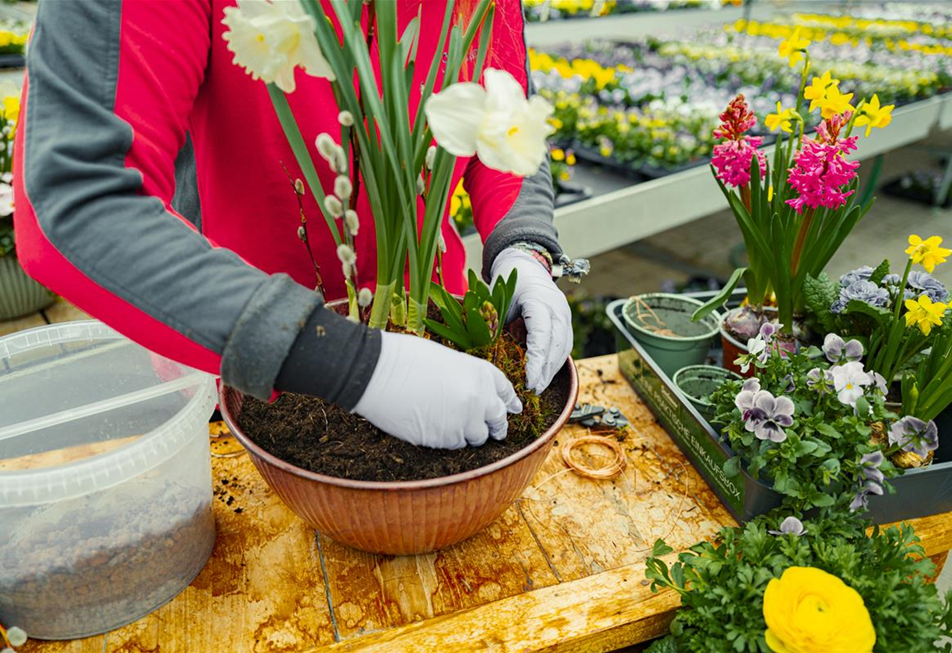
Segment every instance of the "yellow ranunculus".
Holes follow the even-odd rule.
[[[911,257],[913,264],[921,264],[924,269],[931,274],[937,265],[944,263],[949,255],[952,254],[952,250],[940,247],[943,240],[940,236],[933,236],[923,241],[918,235],[909,235],[908,241],[910,246],[904,252]]]
[[[948,308],[948,304],[940,302],[933,302],[928,295],[923,294],[917,300],[907,299],[904,304],[907,311],[905,315],[906,323],[907,328],[914,325],[918,326],[923,335],[928,336],[931,332],[933,326],[941,326],[943,317],[945,312]]]
[[[839,578],[819,569],[807,567],[789,567],[780,578],[769,581],[764,597],[763,612],[767,627],[765,637],[768,648],[776,653],[871,653],[876,640],[876,634],[868,612],[860,595]]]

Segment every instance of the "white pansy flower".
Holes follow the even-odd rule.
[[[360,289],[357,299],[358,305],[363,308],[367,307],[372,303],[373,299],[373,294],[369,288],[365,287]]]
[[[338,115],[338,121],[342,126],[349,127],[354,124],[354,118],[352,112],[345,110],[341,110]]]
[[[294,73],[297,67],[303,68],[308,75],[335,80],[335,76],[324,56],[316,39],[314,18],[306,13],[298,0],[238,0],[237,7],[227,7],[222,23],[228,28],[223,37],[228,43],[227,47],[234,55],[233,62],[242,67],[255,79],[274,84],[286,93],[293,93],[296,87]]]
[[[327,195],[324,200],[324,207],[333,217],[338,218],[343,216],[344,209],[340,200],[336,197],[332,195]]]
[[[359,219],[356,211],[348,209],[345,213],[344,219],[345,225],[349,233],[353,236],[357,236],[359,229]]]
[[[424,107],[430,128],[440,146],[455,156],[471,156],[475,153],[484,165],[494,169],[526,177],[537,172],[545,159],[547,151],[546,138],[553,131],[548,119],[553,111],[551,104],[538,95],[526,100],[523,88],[509,72],[490,68],[484,73],[485,87],[470,82],[453,84],[445,90],[430,97]]]
[[[13,193],[13,187],[7,183],[0,183],[0,217],[5,217],[10,215],[14,212]]]
[[[352,184],[349,178],[345,175],[341,175],[336,178],[334,184],[334,192],[342,201],[346,201],[350,196],[353,190]]]

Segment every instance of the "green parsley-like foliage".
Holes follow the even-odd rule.
[[[501,335],[514,294],[518,272],[514,269],[507,279],[497,278],[491,288],[470,269],[469,274],[469,288],[461,303],[438,284],[434,283],[431,289],[431,297],[439,309],[443,319],[442,323],[426,318],[424,323],[432,333],[454,344],[463,351],[469,351],[495,343]]]
[[[688,651],[695,653],[770,653],[764,638],[763,596],[769,581],[791,566],[816,567],[840,578],[862,596],[876,632],[875,653],[931,653],[938,650],[951,652],[952,644],[936,649],[934,642],[952,631],[949,603],[943,604],[934,585],[927,581],[936,570],[909,524],[874,529],[867,537],[868,522],[849,512],[824,509],[816,519],[804,521],[805,534],[774,535],[767,531],[779,529],[780,522],[786,514],[780,509],[740,527],[724,528],[713,542],[703,542],[678,555],[677,561],[670,565],[660,558],[673,552],[661,539],[646,562],[646,577],[652,581],[652,590],[670,589],[680,593],[682,605],[671,626],[672,637],[655,644],[657,653]]]
[[[745,428],[744,416],[734,402],[743,386],[743,381],[726,381],[710,397],[717,408],[714,423],[725,425],[721,431],[736,455],[725,462],[724,472],[735,477],[744,466],[754,479],[763,477],[772,483],[773,489],[784,496],[787,508],[800,511],[837,504],[846,507],[864,482],[861,456],[882,449],[871,441],[874,426],[881,429],[896,416],[885,409],[883,394],[870,385],[854,407],[841,402],[831,386],[821,390],[807,378],[812,369],[827,370],[831,366],[818,348],[811,347],[794,354],[773,350],[766,362],[754,361],[756,376],[762,388],[777,397],[786,396],[794,402],[793,424],[785,429],[786,439],[780,443],[759,439]],[[886,457],[880,468],[887,479],[901,473]],[[895,491],[885,483],[886,490]]]

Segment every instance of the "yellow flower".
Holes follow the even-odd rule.
[[[800,27],[796,27],[789,38],[780,42],[778,49],[778,53],[781,58],[789,58],[791,68],[799,61],[802,57],[803,51],[810,45],[810,41],[800,36]]]
[[[566,156],[565,160],[567,164],[567,165],[572,166],[576,165],[576,158],[573,152],[569,151]]]
[[[821,109],[821,114],[824,119],[832,117],[832,116],[854,110],[854,108],[850,103],[853,93],[843,94],[836,85],[831,85],[827,90],[825,97],[817,102]]]
[[[933,326],[941,326],[943,315],[950,305],[940,302],[932,302],[928,295],[923,294],[917,300],[907,299],[904,303],[906,310],[905,318],[907,327],[917,325],[923,335],[928,336],[931,332]]]
[[[773,184],[770,184],[768,190],[768,203],[772,202],[774,194],[774,189]]]
[[[811,84],[804,89],[804,98],[811,101],[809,111],[813,112],[825,97],[829,88],[838,86],[839,80],[833,79],[829,70],[826,70],[821,77],[813,76]]]
[[[923,241],[918,235],[910,235],[908,241],[911,246],[904,251],[909,256],[914,264],[920,264],[931,274],[937,265],[944,263],[949,255],[952,254],[952,250],[941,248],[942,238],[938,236],[933,236]]]
[[[777,114],[768,114],[765,119],[765,125],[772,131],[779,129],[788,133],[792,133],[791,125],[791,121],[793,117],[793,109],[782,109],[781,102],[777,101]]]
[[[551,150],[550,155],[552,160],[557,162],[565,160],[565,155],[564,151],[560,148],[555,148]]]
[[[866,131],[865,135],[869,138],[872,128],[883,128],[889,125],[892,119],[891,113],[895,105],[888,105],[881,107],[878,95],[874,94],[871,100],[863,102],[858,109],[859,113],[855,120],[854,124],[859,127],[866,126]]]
[[[861,595],[839,578],[819,569],[807,567],[791,567],[786,569],[780,579],[772,579],[768,584],[764,597],[763,612],[767,627],[765,637],[768,648],[776,653],[871,653],[876,640],[876,634]]]

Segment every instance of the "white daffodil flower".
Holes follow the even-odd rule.
[[[453,84],[445,90],[430,97],[424,108],[430,128],[438,144],[454,156],[478,156],[481,162],[488,167],[520,176],[529,176],[538,171],[546,156],[546,138],[553,131],[548,119],[553,111],[551,104],[538,95],[526,100],[523,88],[509,72],[491,68],[484,71],[485,87],[470,82]]]
[[[293,93],[296,88],[294,73],[297,67],[303,68],[308,75],[325,78],[332,81],[336,78],[321,50],[314,32],[316,25],[313,17],[306,13],[298,0],[238,0],[237,7],[227,7],[222,23],[228,28],[223,37],[228,43],[227,47],[234,54],[233,63],[244,68],[253,79],[260,79],[267,83],[273,83],[285,93]]]

